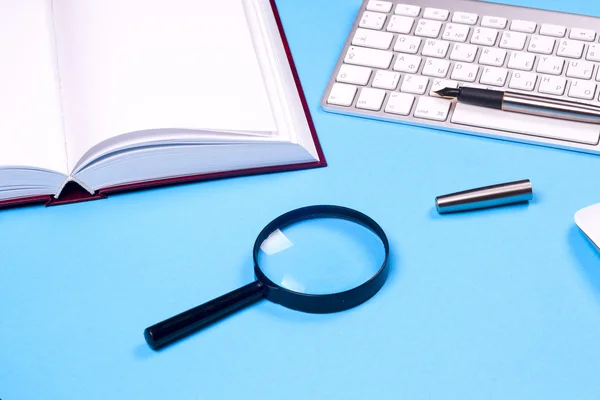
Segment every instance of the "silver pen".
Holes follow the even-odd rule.
[[[456,98],[458,102],[468,104],[518,113],[582,122],[600,124],[600,106],[593,105],[552,98],[507,91],[502,91],[465,87],[460,88],[445,88],[435,92],[437,94],[442,97],[451,99]]]

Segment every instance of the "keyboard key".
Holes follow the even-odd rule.
[[[344,60],[344,63],[369,67],[384,69],[388,69],[392,61],[393,53],[388,51],[379,50],[359,47],[354,46],[350,46]]]
[[[393,35],[392,33],[376,31],[367,29],[358,28],[352,41],[352,45],[359,46],[368,47],[380,49],[385,50],[389,49],[390,46],[393,39]]]
[[[381,109],[386,92],[382,90],[370,88],[363,88],[358,99],[356,104],[356,108],[377,111]]]
[[[387,113],[402,115],[409,115],[413,105],[415,97],[409,94],[396,92],[390,94],[387,104],[384,111]]]
[[[456,63],[454,66],[453,71],[451,75],[451,79],[469,82],[474,82],[476,79],[479,70],[479,66],[474,64]]]
[[[596,32],[591,30],[584,29],[572,28],[569,34],[569,38],[579,40],[586,41],[590,42],[595,40],[596,36]]]
[[[398,38],[394,47],[394,51],[412,54],[417,54],[422,39],[417,37],[404,35],[398,35]]]
[[[391,2],[387,1],[374,0],[370,0],[368,4],[367,5],[367,10],[370,11],[375,11],[380,12],[387,13],[391,11],[393,5]]]
[[[423,56],[441,58],[445,58],[449,47],[450,43],[446,41],[431,39],[427,39],[421,52]]]
[[[406,34],[410,33],[412,29],[414,23],[414,19],[410,17],[393,15],[395,16],[392,16],[388,25],[387,30],[392,32]]]
[[[535,62],[535,55],[530,53],[520,52],[513,52],[509,58],[508,68],[521,70],[528,71],[532,70],[533,66]]]
[[[335,83],[331,90],[328,98],[327,103],[337,105],[349,107],[353,101],[357,91],[357,87],[341,83]]]
[[[561,75],[563,70],[564,64],[564,60],[560,58],[551,56],[541,56],[536,71],[542,73],[554,75]]]
[[[596,44],[591,44],[588,49],[586,59],[592,61],[596,61],[596,62],[600,61],[600,45]]]
[[[412,17],[416,17],[419,15],[421,7],[417,6],[404,4],[398,4],[395,10],[395,14],[400,15],[402,15]]]
[[[427,86],[429,82],[429,78],[423,76],[413,75],[406,75],[400,89],[403,93],[404,92],[415,94],[419,94],[421,95],[425,93]]]
[[[376,72],[372,85],[372,87],[382,89],[395,90],[397,86],[401,76],[398,72],[386,71],[380,70]]]
[[[505,50],[494,48],[487,48],[482,50],[482,53],[479,60],[480,64],[494,66],[502,66],[505,60],[507,52]]]
[[[532,36],[528,47],[528,51],[530,52],[542,54],[552,54],[554,50],[555,44],[555,39],[547,37],[541,36]]]
[[[450,23],[447,24],[443,34],[442,38],[446,40],[460,42],[465,42],[469,33],[470,29],[468,26],[464,25]]]
[[[566,32],[566,28],[563,26],[554,25],[550,24],[542,24],[540,28],[540,32],[538,32],[542,35],[551,36],[561,38],[565,36]]]
[[[371,77],[372,72],[370,68],[360,67],[351,65],[343,64],[340,69],[336,78],[336,81],[345,83],[349,83],[359,85],[366,85]]]
[[[431,58],[426,60],[424,67],[421,73],[426,76],[438,77],[442,78],[446,76],[450,67],[450,64],[448,60],[434,59]]]
[[[449,11],[448,10],[433,8],[426,8],[424,12],[423,17],[427,19],[431,19],[441,21],[445,21],[447,20],[449,15]]]
[[[431,96],[438,97],[438,95],[434,92],[445,88],[456,88],[458,87],[458,83],[454,81],[442,79],[434,79],[429,94]]]
[[[476,56],[478,48],[476,46],[467,44],[455,44],[450,55],[450,59],[454,61],[473,62]]]
[[[442,26],[441,22],[437,21],[427,20],[421,19],[418,23],[415,32],[415,36],[421,36],[425,37],[436,38],[439,34]]]
[[[501,39],[499,47],[514,50],[523,50],[526,40],[527,36],[523,33],[511,32],[504,32]]]
[[[364,28],[379,30],[383,29],[386,19],[386,14],[379,13],[375,12],[365,11],[363,15],[359,24],[359,27]]]
[[[569,97],[588,100],[594,99],[596,91],[596,87],[597,87],[596,83],[590,81],[572,80],[570,88],[568,94]]]
[[[503,111],[484,108],[477,106],[462,103],[458,103],[455,108],[450,122],[462,125],[512,132],[535,136],[581,143],[594,145],[597,144],[600,136],[600,128],[596,125],[556,119],[549,119],[545,117],[515,113],[508,113]]]
[[[530,33],[534,33],[536,29],[537,25],[535,22],[519,20],[513,20],[510,27],[510,30],[519,32]]]
[[[591,79],[593,74],[594,68],[594,64],[590,62],[586,61],[579,60],[575,60],[570,62],[567,70],[566,76],[569,77],[584,79]]]
[[[455,12],[452,18],[452,22],[466,24],[471,25],[475,25],[478,19],[478,15],[477,14],[462,12]]]
[[[599,67],[598,72],[596,78],[597,81],[600,81],[600,69]]]
[[[497,30],[488,28],[476,28],[473,34],[471,39],[471,43],[483,45],[488,46],[493,46],[495,43],[497,38],[498,32]]]
[[[481,22],[481,26],[490,28],[503,29],[505,28],[507,23],[507,19],[505,18],[490,16],[484,16]]]
[[[414,115],[416,118],[420,118],[439,121],[445,121],[448,116],[451,102],[445,99],[440,98],[428,97],[419,98],[417,106],[415,110]]]
[[[533,91],[537,81],[537,77],[534,73],[526,72],[519,72],[521,71],[513,73],[509,84],[509,88],[527,91]]]
[[[418,70],[421,63],[421,57],[412,55],[404,54],[399,54],[394,65],[393,70],[410,73],[416,73]]]
[[[500,87],[505,85],[508,73],[508,70],[500,68],[490,67],[486,67],[483,71],[480,81],[480,83],[488,85],[496,86],[500,86]]]
[[[554,95],[561,96],[563,95],[566,87],[566,79],[562,77],[556,76],[542,76],[540,84],[538,91],[541,93]]]
[[[560,40],[559,47],[557,53],[558,56],[566,57],[571,58],[581,58],[583,52],[584,46],[582,42],[570,40]]]

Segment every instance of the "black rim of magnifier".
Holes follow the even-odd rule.
[[[388,274],[389,242],[383,230],[374,220],[362,213],[345,207],[328,205],[318,205],[297,209],[282,215],[271,222],[260,232],[253,248],[254,269],[256,281],[170,318],[145,329],[144,336],[149,346],[156,350],[162,348],[206,327],[219,320],[264,298],[288,308],[309,313],[331,313],[346,310],[359,305],[368,300],[378,292],[386,281]],[[382,266],[369,280],[358,286],[346,291],[328,294],[308,294],[292,291],[276,284],[267,277],[259,267],[258,256],[262,243],[275,231],[301,221],[321,218],[344,219],[364,226],[376,234],[384,246],[385,256]]]
[[[265,298],[288,308],[309,313],[332,313],[347,310],[363,303],[375,295],[385,283],[389,270],[388,262],[389,254],[389,243],[386,235],[382,228],[372,219],[361,212],[345,207],[329,205],[317,205],[297,209],[284,214],[274,220],[265,227],[258,236],[253,248],[254,270],[257,281],[266,286]],[[276,284],[265,275],[261,269],[258,261],[258,257],[262,243],[275,231],[301,221],[322,218],[331,218],[348,220],[366,227],[378,236],[384,246],[385,256],[382,264],[378,271],[367,281],[358,286],[346,291],[328,294],[309,294],[292,291]]]

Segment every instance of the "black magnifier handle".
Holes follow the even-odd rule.
[[[170,318],[145,329],[144,336],[150,347],[156,350],[185,337],[215,322],[220,319],[237,311],[264,298],[265,291],[266,287],[257,280],[249,284],[201,305]]]

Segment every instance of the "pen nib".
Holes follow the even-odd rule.
[[[435,93],[439,96],[445,98],[452,99],[457,97],[460,93],[460,89],[452,88],[443,88],[443,89],[433,92]]]

